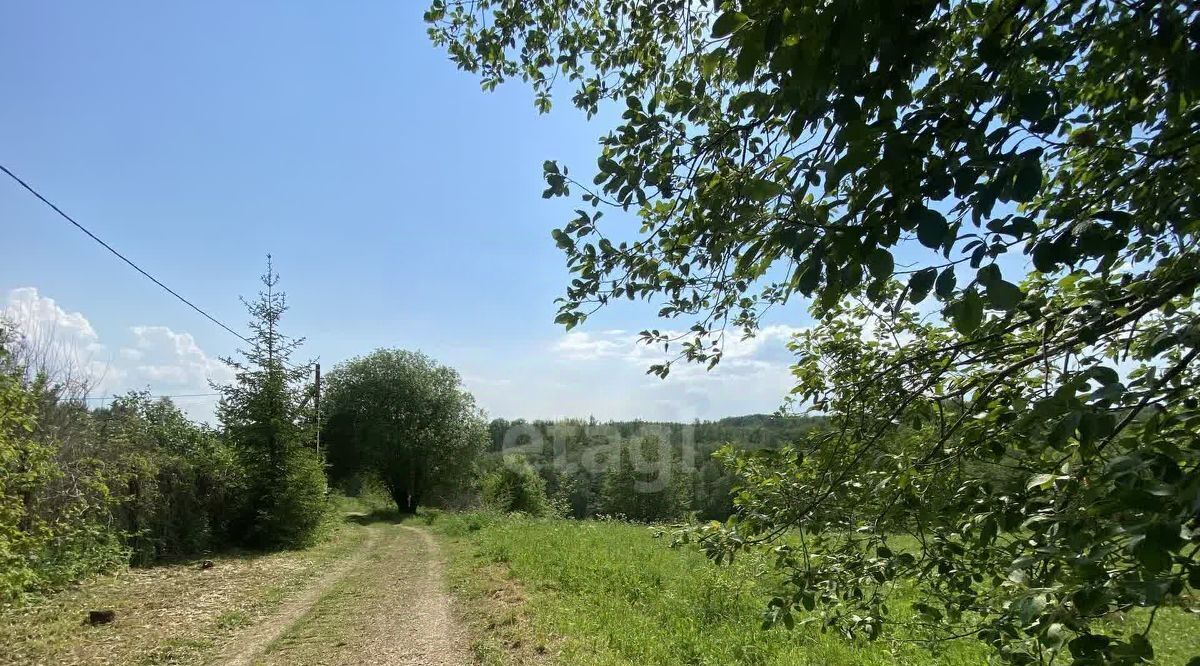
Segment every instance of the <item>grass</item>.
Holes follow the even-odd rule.
[[[762,564],[746,557],[725,568],[713,565],[694,549],[669,549],[645,527],[620,523],[506,518],[478,514],[442,515],[432,527],[447,541],[452,583],[472,609],[476,654],[483,663],[526,663],[536,660],[539,650],[558,657],[561,663],[588,665],[647,664],[770,664],[840,666],[909,665],[973,665],[987,663],[987,647],[971,639],[945,644],[935,653],[922,644],[903,640],[852,642],[809,625],[790,630],[761,630],[761,613],[771,595],[770,574]],[[1159,664],[1183,664],[1200,650],[1200,637],[1194,617],[1173,608],[1159,611],[1154,631]],[[520,604],[497,603],[498,590],[518,590]],[[1141,617],[1114,620],[1144,627]],[[537,649],[512,649],[514,644]]]
[[[441,536],[443,550],[447,558],[446,579],[458,602],[456,610],[459,617],[466,622],[471,640],[471,649],[477,663],[487,666],[515,664],[540,664],[550,661],[553,653],[558,652],[559,645],[546,628],[534,628],[526,591],[521,584],[513,579],[507,566],[491,562],[479,555],[476,542],[466,536],[493,522],[486,514],[447,514],[443,520],[440,516],[431,531]]]
[[[239,631],[268,615],[289,594],[321,574],[333,562],[343,558],[360,543],[366,530],[350,523],[335,527],[332,537],[307,550],[260,554],[250,553],[213,556],[214,567],[205,569],[195,562],[128,570],[91,579],[33,603],[0,611],[0,664],[203,664]],[[91,627],[82,622],[90,609],[113,609],[117,619],[111,624]]]

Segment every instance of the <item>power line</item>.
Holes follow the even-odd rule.
[[[2,164],[0,164],[0,169],[11,178],[63,218],[69,222],[107,250],[161,288],[215,324],[249,345],[255,345],[252,341],[200,308],[153,276],[90,231]],[[296,365],[288,363],[283,364],[294,369],[299,369]],[[161,397],[186,397],[184,396],[157,396]]]
[[[11,178],[63,218],[69,222],[107,250],[164,290],[212,322],[249,345],[256,344],[194,304],[153,276],[90,231],[2,164],[0,164],[0,169]],[[294,369],[300,369],[295,364],[289,363],[283,364]]]
[[[248,344],[254,344],[250,340],[215,318],[147,272],[90,231],[62,210],[2,164],[0,164],[0,169],[11,178],[62,217],[110,252],[167,292],[209,320]]]

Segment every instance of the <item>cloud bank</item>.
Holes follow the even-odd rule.
[[[550,346],[549,353],[535,354],[512,371],[503,385],[496,385],[485,372],[469,373],[464,381],[480,402],[494,416],[534,418],[595,417],[599,419],[632,419],[686,421],[776,410],[793,385],[790,367],[794,359],[786,347],[787,340],[803,329],[781,325],[766,326],[755,337],[743,340],[732,334],[725,340],[723,361],[709,372],[702,365],[678,362],[665,380],[645,373],[650,365],[664,361],[675,352],[641,344],[636,333],[623,330],[569,331]]]
[[[32,346],[47,357],[46,363],[53,368],[71,368],[71,372],[87,377],[91,386],[88,392],[89,403],[98,407],[106,398],[132,390],[147,390],[156,395],[189,395],[174,401],[195,419],[210,420],[216,404],[216,397],[189,397],[193,394],[212,393],[209,381],[226,382],[232,378],[232,372],[218,360],[201,349],[191,334],[156,325],[140,325],[129,327],[120,338],[104,340],[83,313],[66,311],[52,298],[42,295],[34,286],[12,289],[4,300],[0,316],[13,323]]]

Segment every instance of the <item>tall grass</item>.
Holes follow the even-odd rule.
[[[761,629],[761,613],[771,595],[771,573],[762,563],[746,557],[729,566],[715,567],[694,549],[673,550],[654,538],[646,527],[614,522],[546,520],[469,514],[442,516],[433,528],[468,545],[467,549],[451,549],[459,558],[472,558],[473,567],[500,562],[525,589],[536,633],[560,637],[561,662],[572,664],[792,664],[835,665],[918,664],[972,665],[986,662],[985,646],[971,641],[955,642],[935,651],[919,643],[899,639],[851,643],[810,623],[790,631]]]
[[[559,520],[474,513],[439,515],[432,528],[449,538],[453,566],[465,575],[500,564],[523,590],[533,639],[560,654],[561,663],[587,665],[644,664],[771,664],[836,666],[911,665],[974,665],[988,663],[988,647],[971,638],[933,646],[892,630],[879,640],[850,642],[835,633],[824,633],[816,623],[802,623],[793,630],[761,628],[761,614],[773,593],[773,572],[760,560],[742,557],[729,566],[714,566],[693,548],[670,549],[644,526],[615,522]],[[1200,653],[1200,633],[1196,615],[1182,608],[1163,608],[1157,613],[1152,632],[1157,664],[1184,664]],[[1143,631],[1150,616],[1145,611],[1110,617],[1105,622],[1125,632]],[[909,611],[911,600],[901,596],[892,601],[893,612]],[[1055,663],[1070,663],[1069,655],[1061,655]]]

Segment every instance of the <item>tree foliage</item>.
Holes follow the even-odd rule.
[[[477,457],[487,443],[487,426],[471,395],[463,389],[457,372],[418,352],[382,349],[339,365],[328,375],[326,403],[327,426],[324,432],[334,477],[344,479],[360,473],[374,474],[384,485],[401,511],[411,513],[435,494],[452,494],[471,478]]]
[[[619,125],[603,138],[592,183],[579,182],[563,164],[545,163],[546,197],[580,194],[585,205],[553,236],[573,272],[557,320],[570,328],[616,298],[659,300],[662,316],[691,320],[686,334],[645,330],[643,338],[678,354],[652,370],[665,377],[676,360],[718,363],[726,330],[751,335],[767,310],[804,296],[821,325],[795,343],[798,402],[831,415],[833,429],[794,449],[731,458],[743,476],[736,519],[695,534],[718,559],[745,547],[773,544],[790,588],[772,604],[767,619],[790,622],[792,608],[821,606],[827,623],[850,634],[876,636],[887,621],[893,580],[914,585],[931,636],[976,636],[1012,663],[1043,661],[1062,652],[1078,663],[1137,662],[1153,654],[1146,634],[1116,635],[1096,620],[1113,611],[1179,603],[1200,588],[1197,373],[1200,333],[1197,311],[1200,156],[1200,8],[1191,3],[1021,0],[886,2],[868,0],[715,2],[599,0],[435,0],[426,16],[432,38],[488,89],[513,76],[530,81],[543,111],[556,87],[573,86],[572,103],[592,116],[606,103],[624,108]],[[600,222],[603,210],[636,211],[641,229],[627,237]],[[811,537],[802,553],[779,539],[796,528]],[[904,533],[918,545],[906,551],[887,545]]]
[[[822,424],[824,419],[798,416],[757,414],[691,423],[580,420],[536,421],[495,419],[489,424],[492,440],[485,464],[506,464],[503,459],[514,456],[530,464],[542,478],[551,501],[567,516],[581,519],[604,515],[646,522],[667,522],[691,514],[706,520],[727,518],[732,510],[732,475],[712,455],[726,445],[741,451],[782,447]]]
[[[235,374],[232,384],[213,386],[221,392],[217,415],[225,436],[236,449],[247,475],[248,494],[233,528],[244,542],[262,546],[302,546],[315,539],[327,513],[326,484],[321,463],[315,453],[315,422],[307,408],[305,381],[311,371],[307,365],[291,365],[290,358],[304,341],[286,336],[279,327],[287,308],[286,295],[277,289],[279,278],[268,257],[267,271],[262,277],[263,289],[254,301],[243,300],[251,316],[249,347],[240,351],[242,359],[222,358]]]
[[[141,392],[115,397],[109,407],[90,409],[76,397],[76,389],[89,383],[85,373],[40,354],[29,354],[28,339],[0,330],[0,600],[5,603],[57,588],[97,572],[127,564],[148,565],[162,560],[195,556],[230,544],[229,518],[245,502],[242,470],[231,448],[210,428],[192,423],[168,400],[152,400]]]
[[[113,503],[112,516],[128,550],[131,564],[142,565],[197,555],[230,543],[231,516],[243,506],[246,475],[233,448],[208,426],[195,424],[168,399],[153,399],[143,392],[133,392],[114,398],[110,405],[90,413],[89,455],[102,462],[97,471]]]

